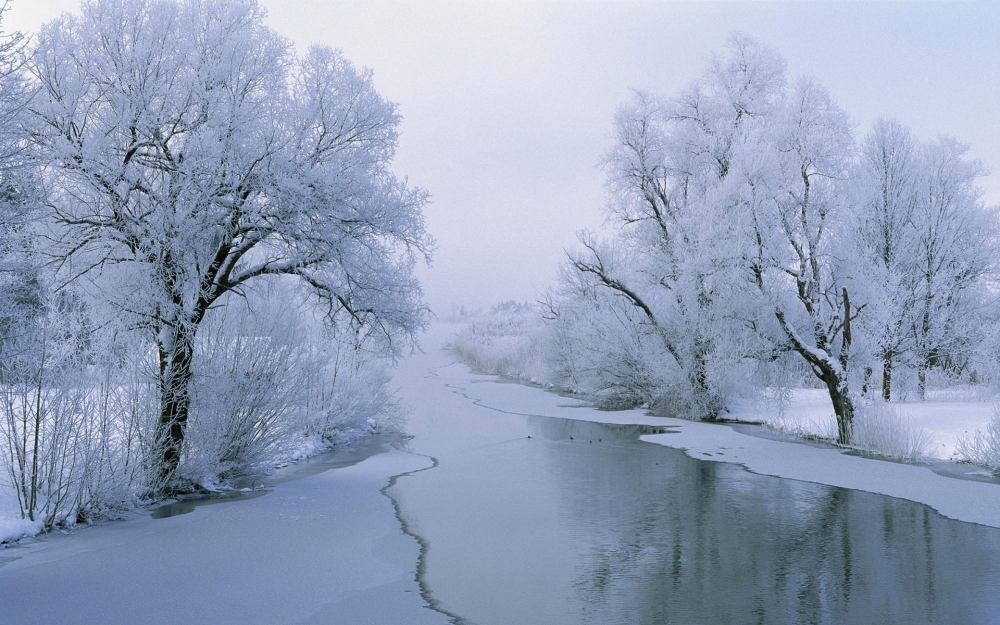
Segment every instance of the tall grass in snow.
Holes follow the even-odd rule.
[[[985,431],[979,430],[968,436],[961,438],[958,442],[957,451],[962,460],[987,468],[996,474],[1000,475],[1000,405],[994,405],[992,418],[988,424]]]
[[[931,448],[932,438],[926,430],[914,426],[910,417],[897,406],[876,400],[858,402],[852,429],[853,441],[851,448],[889,458],[911,462],[919,460],[927,456]],[[832,413],[807,419],[793,418],[782,412],[778,412],[765,424],[770,428],[785,435],[801,438],[832,442],[837,439],[838,431],[835,417]]]
[[[908,461],[915,461],[927,456],[932,443],[931,435],[925,430],[914,426],[909,417],[896,406],[877,400],[859,405],[853,424],[853,446],[863,450],[887,457]]]

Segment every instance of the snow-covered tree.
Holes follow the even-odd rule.
[[[39,181],[35,164],[31,157],[30,129],[26,113],[33,92],[24,73],[24,48],[27,38],[20,32],[9,33],[0,31],[0,342],[6,343],[42,312],[42,306],[38,267],[30,252],[32,242],[30,228],[32,219],[40,205]],[[0,6],[0,22],[9,5],[4,1]],[[10,346],[0,346],[0,358]]]
[[[849,381],[849,362],[853,337],[851,325],[860,307],[851,303],[849,287],[852,270],[843,256],[849,232],[845,231],[847,166],[853,139],[849,118],[817,83],[803,78],[789,91],[779,112],[742,146],[739,183],[735,190],[743,199],[744,221],[749,224],[748,235],[756,253],[750,259],[749,270],[764,306],[777,322],[776,341],[800,355],[829,391],[838,425],[838,442],[850,443],[854,407]]]
[[[702,79],[675,99],[666,99],[639,92],[615,114],[615,143],[604,159],[609,199],[607,210],[609,223],[615,226],[621,243],[607,248],[625,250],[624,259],[602,258],[602,247],[585,234],[581,252],[571,255],[569,264],[587,279],[630,304],[680,371],[682,395],[688,396],[687,410],[702,418],[714,418],[722,407],[721,392],[711,372],[713,361],[726,357],[717,345],[737,331],[727,305],[736,300],[732,290],[740,290],[737,256],[732,253],[733,225],[726,213],[728,207],[715,196],[730,174],[735,151],[746,132],[776,107],[784,82],[784,65],[780,57],[747,36],[734,35],[725,54],[714,58]]]
[[[982,163],[965,158],[969,148],[952,138],[944,137],[924,144],[921,154],[921,166],[913,221],[915,232],[914,269],[915,313],[912,323],[915,365],[918,373],[918,393],[924,399],[927,370],[934,367],[960,368],[981,338],[983,309],[988,292],[985,280],[997,270],[997,232],[996,213],[982,204],[975,179],[985,173]]]
[[[316,46],[296,57],[287,41],[264,26],[264,10],[253,0],[85,0],[79,16],[65,15],[41,29],[29,66],[40,91],[31,107],[51,195],[50,235],[60,280],[81,284],[130,324],[147,328],[158,352],[161,407],[157,438],[165,480],[178,466],[190,405],[189,391],[196,334],[208,311],[228,293],[243,294],[258,281],[293,276],[307,286],[330,322],[353,328],[360,343],[397,355],[425,322],[425,311],[413,264],[428,257],[430,242],[420,213],[427,195],[396,178],[390,170],[400,117],[394,105],[375,92],[370,71],[357,69],[336,50]]]
[[[615,116],[615,144],[605,160],[609,193],[609,222],[617,226],[616,242],[604,245],[585,235],[581,251],[571,255],[569,263],[594,286],[601,287],[635,309],[651,340],[661,343],[691,389],[697,416],[712,418],[722,406],[718,382],[711,379],[712,362],[737,362],[748,357],[773,359],[790,350],[799,354],[830,391],[844,443],[849,439],[853,407],[848,381],[848,364],[852,340],[851,324],[861,307],[851,304],[849,289],[852,273],[842,253],[848,243],[846,182],[853,143],[851,122],[820,86],[805,78],[788,88],[781,56],[747,36],[733,35],[725,54],[713,58],[702,79],[672,100],[640,93]]]
[[[875,356],[882,369],[882,397],[890,400],[894,369],[901,364],[917,370],[919,396],[923,398],[929,368],[961,369],[968,361],[975,345],[981,341],[984,308],[989,292],[986,281],[996,268],[996,220],[992,211],[983,206],[974,180],[984,172],[980,163],[966,158],[967,147],[948,137],[926,142],[914,140],[908,129],[897,121],[879,120],[865,138],[854,174],[855,195],[853,205],[857,252],[863,262],[859,264],[859,277],[863,279],[869,306],[861,326],[876,347]]]
[[[859,158],[852,172],[855,194],[853,198],[853,222],[858,254],[862,260],[859,265],[866,287],[867,314],[861,321],[862,330],[873,339],[875,359],[882,369],[882,396],[885,401],[891,400],[893,373],[896,366],[913,348],[912,325],[910,321],[915,305],[916,291],[915,277],[916,232],[914,227],[919,169],[919,145],[906,127],[896,120],[885,118],[878,120],[861,142]]]

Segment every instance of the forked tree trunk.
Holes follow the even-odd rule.
[[[837,425],[837,443],[843,445],[849,445],[852,441],[855,410],[850,394],[847,377],[849,353],[852,342],[851,321],[853,317],[848,291],[843,287],[841,304],[843,308],[843,326],[841,330],[841,347],[839,355],[835,358],[828,348],[828,341],[826,335],[816,331],[816,348],[808,346],[788,322],[783,312],[779,309],[775,309],[777,319],[793,349],[807,361],[816,376],[826,384],[836,417]],[[817,323],[816,328],[823,327]]]

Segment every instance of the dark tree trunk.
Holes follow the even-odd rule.
[[[891,399],[891,386],[893,367],[893,353],[888,353],[884,355],[883,365],[882,396],[884,401],[889,402]]]
[[[190,332],[181,327],[166,331],[168,335],[159,339],[160,380],[160,398],[161,410],[156,433],[160,462],[159,487],[164,488],[168,487],[179,464],[190,407],[189,387],[192,375],[193,339]]]
[[[811,348],[802,342],[780,309],[775,310],[776,317],[793,349],[801,355],[809,364],[814,374],[826,384],[835,412],[837,423],[837,443],[843,445],[849,445],[852,441],[853,420],[855,415],[855,408],[849,392],[847,376],[849,356],[852,340],[851,322],[857,311],[852,312],[848,291],[842,288],[843,324],[841,331],[841,350],[835,361],[829,349],[827,337],[821,330],[822,326],[817,323],[815,332],[816,348]]]
[[[718,419],[719,413],[723,406],[721,399],[712,389],[709,381],[708,368],[708,356],[704,341],[699,338],[696,342],[694,361],[693,374],[690,378],[695,395],[695,409],[701,414],[697,415],[699,419],[707,421],[714,421]]]
[[[846,390],[846,386],[835,373],[831,372],[821,377],[827,386],[834,409],[837,422],[837,443],[843,445],[849,445],[852,441],[853,422],[855,411],[852,400]]]

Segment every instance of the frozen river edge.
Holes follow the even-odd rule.
[[[56,533],[0,550],[0,622],[22,624],[67,622],[112,624],[116,623],[311,624],[350,623],[359,625],[392,623],[445,624],[451,619],[429,607],[418,584],[416,568],[421,549],[416,538],[403,532],[391,501],[383,492],[394,477],[432,467],[431,460],[384,445],[382,451],[355,464],[277,483],[265,496],[197,507],[192,513],[156,519],[146,515],[124,521],[104,523],[66,537]]]
[[[537,387],[507,381],[496,376],[443,371],[439,374],[452,378],[450,384],[454,390],[483,407],[510,413],[563,418],[601,423],[642,425],[666,429],[665,433],[647,434],[640,437],[643,441],[683,450],[689,456],[699,460],[737,464],[754,473],[880,494],[926,504],[944,516],[956,520],[1000,528],[1000,485],[942,475],[923,465],[900,463],[856,455],[837,448],[827,448],[796,441],[772,439],[740,432],[728,425],[652,416],[639,409],[611,412],[597,410],[583,403]],[[467,368],[463,363],[453,367]]]

